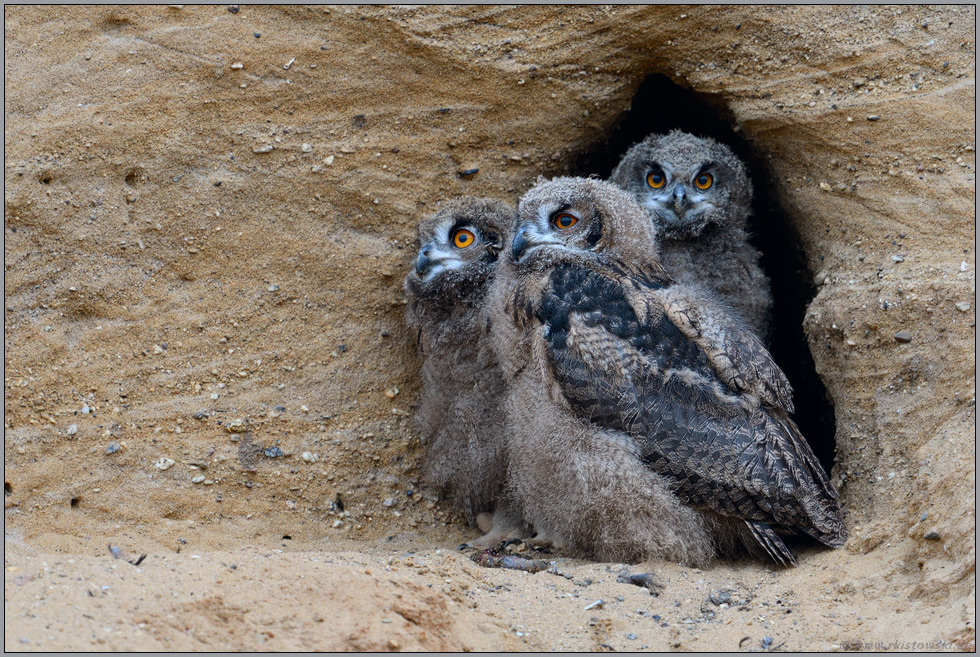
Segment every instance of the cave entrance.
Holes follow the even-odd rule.
[[[734,119],[727,107],[716,99],[682,88],[664,75],[651,75],[642,83],[633,99],[631,108],[624,112],[602,143],[578,157],[571,167],[570,174],[607,178],[628,148],[652,133],[665,133],[675,129],[712,138],[729,146],[748,167],[755,192],[752,218],[748,221],[753,243],[762,253],[760,264],[770,279],[773,299],[771,353],[793,386],[796,411],[794,419],[828,474],[834,464],[835,448],[835,420],[832,402],[816,371],[803,329],[806,306],[816,293],[812,273],[807,270],[799,238],[792,223],[770,195],[770,174],[763,154],[753,149],[732,127]]]

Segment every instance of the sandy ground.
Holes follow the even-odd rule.
[[[5,650],[706,650],[975,650],[975,8],[492,7],[286,8],[160,7],[9,7],[5,9],[4,330]],[[478,534],[419,479],[424,450],[410,427],[419,356],[403,322],[402,280],[414,254],[415,225],[442,199],[462,193],[514,199],[539,176],[579,171],[615,141],[617,124],[666,129],[671,110],[650,99],[628,111],[644,78],[655,73],[693,90],[744,142],[768,180],[758,180],[802,254],[802,288],[816,292],[802,321],[816,370],[834,404],[836,468],[851,538],[841,551],[798,545],[799,568],[775,571],[764,563],[719,561],[702,571],[671,564],[596,564],[545,553],[554,566],[537,573],[479,567],[454,546]],[[664,586],[658,596],[617,579],[624,573],[654,572]]]

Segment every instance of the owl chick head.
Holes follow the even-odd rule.
[[[631,192],[648,213],[664,239],[683,240],[698,238],[711,225],[742,228],[751,210],[752,186],[745,166],[734,154],[729,147],[714,140],[675,130],[665,135],[653,134],[629,149],[610,177],[610,181]]]
[[[515,212],[512,207],[500,201],[482,198],[461,197],[442,204],[436,213],[422,220],[419,226],[419,238],[420,248],[412,270],[406,278],[405,286],[408,293],[417,298],[445,297],[447,303],[454,303],[486,290],[488,280],[492,277],[503,242],[514,221]]]
[[[655,261],[658,253],[658,243],[655,228],[630,194],[607,182],[595,179],[560,177],[549,181],[542,179],[521,198],[517,223],[508,257],[520,267],[546,267],[563,260],[606,255],[630,261],[645,262]]]

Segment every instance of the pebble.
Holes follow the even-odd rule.
[[[301,457],[303,461],[311,463],[316,463],[317,459],[316,455],[308,451],[302,453]]]
[[[471,177],[475,175],[479,172],[479,167],[468,167],[458,170],[458,176],[465,178]]]
[[[659,588],[660,588],[652,573],[634,574],[623,573],[617,577],[617,582],[631,584],[639,587],[648,589],[652,594],[656,595]]]
[[[264,455],[269,458],[276,458],[284,456],[284,452],[277,446],[273,446],[263,450]]]
[[[400,391],[397,387],[386,389],[385,394],[389,399],[394,399],[398,395]]]
[[[252,147],[253,153],[260,154],[264,153],[268,153],[274,150],[274,146],[271,144],[263,144]]]
[[[926,540],[941,540],[940,534],[935,530],[931,530],[925,534],[923,538]]]
[[[83,414],[89,414],[90,410],[89,406],[85,403],[83,403],[83,406],[80,412]]]
[[[206,480],[204,475],[200,475],[191,479],[191,482],[197,484],[202,483]]]
[[[867,118],[868,121],[877,121],[881,118],[877,115],[868,115]]]
[[[383,505],[386,507],[390,507],[394,505],[396,501],[392,498],[387,498],[383,501]]]
[[[902,343],[906,343],[911,342],[912,338],[911,334],[907,331],[900,331],[894,335],[894,339],[898,342]]]
[[[154,464],[157,469],[164,471],[168,469],[175,464],[175,460],[165,457],[161,457]]]
[[[307,143],[303,143],[301,147],[302,152],[307,153],[309,153],[313,151],[313,147],[311,144]]]
[[[323,159],[324,164],[329,165],[327,166],[332,165],[335,159],[335,155],[330,155]]]
[[[239,70],[243,69],[244,66],[242,62],[235,62],[230,65],[231,69],[235,70]]]
[[[722,590],[710,594],[710,599],[712,603],[716,605],[727,604],[731,604],[731,596],[730,592]]]
[[[965,302],[959,302],[955,304],[956,309],[962,312],[966,312],[970,310],[970,304]]]
[[[78,431],[78,428],[76,424],[73,424],[68,427],[67,432],[68,435],[71,436],[75,435]]]
[[[630,633],[626,635],[626,639],[629,640],[635,640],[637,639],[637,635],[633,633]]]
[[[105,447],[105,453],[108,455],[118,452],[122,449],[121,445],[117,441],[112,441]]]
[[[238,5],[231,5],[228,7],[228,11],[233,14],[237,14],[238,13],[240,9]]]
[[[897,263],[904,262],[904,257],[899,255],[895,255],[891,257],[892,261]]]
[[[339,528],[343,525],[342,521],[338,519],[333,522],[332,525],[333,528]]]
[[[246,423],[244,419],[239,418],[234,420],[233,420],[225,425],[226,430],[230,433],[244,433],[247,429]]]

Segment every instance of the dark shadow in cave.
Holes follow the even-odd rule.
[[[762,252],[761,265],[771,279],[773,300],[773,334],[770,351],[793,385],[796,410],[794,418],[827,473],[834,464],[835,446],[835,420],[832,402],[816,372],[803,330],[803,321],[807,305],[816,293],[812,273],[807,269],[798,236],[788,218],[771,198],[769,182],[771,178],[762,153],[756,151],[731,128],[735,121],[725,105],[709,96],[697,94],[674,83],[667,76],[651,75],[642,83],[633,99],[631,109],[624,112],[603,143],[596,144],[589,152],[581,154],[570,166],[570,174],[587,176],[593,174],[606,179],[628,148],[651,133],[663,133],[676,129],[713,138],[728,145],[748,166],[755,191],[754,212],[749,226],[756,246]]]

